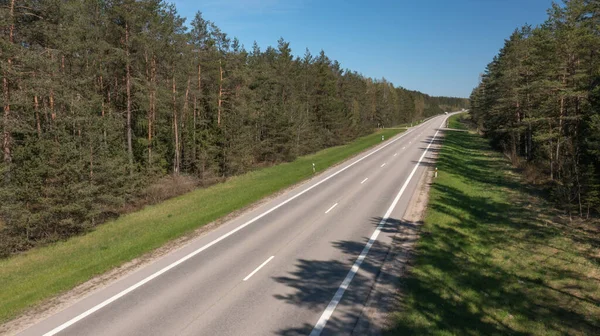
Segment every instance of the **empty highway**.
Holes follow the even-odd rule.
[[[177,250],[93,293],[62,311],[24,330],[21,335],[344,335],[351,334],[403,215],[431,153],[428,149],[448,116],[436,117],[399,135],[312,179],[233,219]]]

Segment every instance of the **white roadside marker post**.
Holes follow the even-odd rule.
[[[383,142],[384,140],[384,136],[383,134],[381,138],[382,140]]]
[[[316,171],[315,163],[312,163],[313,174],[317,172]]]
[[[435,170],[435,174],[434,177],[437,178],[438,176],[438,169],[436,166]]]

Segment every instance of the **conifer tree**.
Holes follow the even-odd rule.
[[[446,109],[466,108],[469,102],[464,98],[432,97],[395,86],[384,80],[375,80],[343,68],[322,51],[315,57],[307,50],[303,57],[295,57],[290,42],[281,38],[274,47],[260,48],[256,43],[250,51],[198,12],[192,19],[189,30],[173,5],[161,0],[19,0],[0,3],[0,70],[2,115],[0,140],[2,148],[0,195],[0,255],[6,255],[40,244],[84,233],[108,219],[119,215],[128,206],[145,204],[149,188],[160,184],[162,177],[188,178],[200,185],[206,185],[255,168],[293,160],[298,157],[334,145],[342,144],[373,131],[378,126],[390,126],[440,113],[442,104]]]

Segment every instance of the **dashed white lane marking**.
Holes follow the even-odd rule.
[[[383,227],[390,217],[392,212],[396,206],[405,190],[415,174],[420,165],[420,164],[439,132],[437,131],[422,154],[417,163],[404,183],[390,206],[379,223],[365,246],[336,292],[334,296],[320,317],[309,336],[320,336],[327,323],[341,300],[343,295],[349,286],[354,277],[359,270],[362,263],[368,254],[370,249],[377,239]],[[443,120],[445,122],[447,118]]]
[[[243,229],[297,198],[315,188],[321,184],[341,173],[372,155],[378,152],[421,127],[426,124],[422,124],[411,129],[392,140],[375,149],[341,169],[324,178],[316,183],[282,202],[223,235],[192,252],[131,286],[78,315],[72,318],[66,322],[45,333],[43,336],[53,336],[72,325],[80,321],[90,315],[100,310],[108,305],[156,278],[181,264]]]
[[[397,152],[396,154],[395,152],[394,157],[397,156]]]
[[[380,166],[383,167],[387,164],[385,163],[384,163]]]
[[[328,209],[325,213],[326,214],[328,213],[339,204],[337,203],[336,203]]]
[[[361,184],[362,184],[368,180],[368,178],[365,178],[362,182],[361,180]]]
[[[259,266],[256,269],[243,279],[243,281],[246,281],[251,277],[263,267],[275,257],[273,256],[272,256],[269,258]]]

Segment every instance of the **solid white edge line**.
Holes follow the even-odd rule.
[[[358,159],[341,169],[304,190],[282,202],[234,229],[203,246],[138,282],[91,308],[42,335],[45,336],[53,336],[72,325],[122,297],[182,263],[230,236],[286,204],[297,198],[330,179],[390,145],[425,125],[424,123],[402,134],[391,141],[388,141],[364,156]]]
[[[320,317],[309,336],[319,336],[339,303],[344,293],[349,286],[352,280],[360,268],[363,261],[366,257],[370,249],[376,240],[383,226],[387,221],[391,214],[415,173],[435,138],[439,132],[438,130],[419,159],[417,163],[404,183],[390,206],[381,220],[349,272],[337,290],[334,296]]]
[[[368,180],[368,177],[366,178],[362,181],[361,180],[361,184],[362,184]]]
[[[339,204],[337,203],[336,203],[330,207],[325,213],[326,214],[328,213]]]
[[[263,267],[275,257],[273,256],[271,256],[253,271],[242,280],[245,281],[246,281],[251,277]]]

